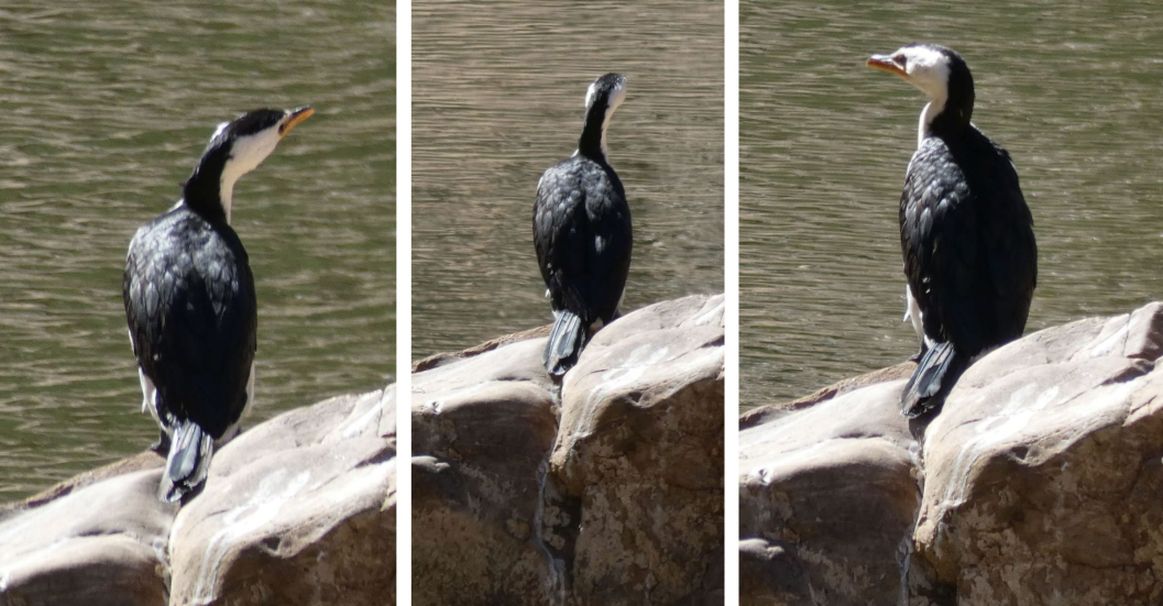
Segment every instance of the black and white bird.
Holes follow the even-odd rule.
[[[545,171],[538,184],[533,213],[533,237],[540,269],[555,318],[544,354],[544,362],[549,375],[561,377],[574,365],[592,334],[616,318],[629,271],[632,247],[631,218],[622,183],[607,159],[606,131],[626,92],[626,78],[620,74],[608,73],[596,79],[586,93],[584,122],[576,153]]]
[[[213,451],[237,434],[241,417],[253,401],[257,317],[254,281],[245,248],[230,223],[233,188],[240,177],[256,168],[291,130],[315,113],[310,106],[291,110],[256,109],[218,127],[189,179],[184,183],[181,200],[169,210],[138,229],[129,246],[123,282],[123,298],[133,351],[136,358],[143,395],[143,411],[148,410],[159,424],[161,435],[155,449],[168,454],[159,496],[169,503],[197,494],[205,481]]]
[[[921,90],[929,99],[920,116],[917,148],[908,166],[899,211],[904,270],[907,278],[907,315],[922,342],[919,363],[901,395],[902,414],[913,418],[940,407],[956,381],[977,355],[1022,336],[1036,283],[1037,254],[1031,214],[1020,189],[1018,176],[1009,154],[971,124],[975,96],[972,76],[963,58],[951,49],[931,44],[909,44],[889,55],[872,55],[866,65],[897,75]]]

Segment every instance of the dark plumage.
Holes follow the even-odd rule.
[[[1020,188],[1017,174],[1008,154],[970,123],[975,98],[972,77],[963,59],[951,50],[933,45],[908,45],[890,56],[872,56],[868,65],[899,75],[920,88],[931,98],[922,115],[918,147],[909,164],[900,202],[901,244],[910,297],[910,315],[922,333],[922,356],[902,395],[902,412],[912,418],[939,408],[959,376],[979,354],[1017,338],[1023,333],[1036,281],[1037,254],[1031,215]]]
[[[229,223],[234,180],[258,166],[292,128],[314,112],[309,108],[292,111],[257,110],[219,127],[183,190],[183,199],[173,208],[139,228],[130,244],[123,281],[123,297],[132,347],[138,363],[144,398],[142,406],[156,417],[161,433],[157,448],[168,453],[160,494],[165,501],[177,501],[197,493],[206,477],[213,450],[237,433],[239,421],[253,398],[253,362],[256,349],[257,314],[254,280],[243,244]]]
[[[546,170],[539,182],[533,212],[533,232],[538,261],[555,316],[555,322],[546,346],[544,361],[548,372],[555,377],[563,375],[576,363],[581,351],[594,331],[616,318],[629,270],[632,246],[631,218],[622,183],[606,159],[605,130],[624,95],[626,79],[618,74],[606,74],[593,82],[587,92],[585,121],[575,154]]]

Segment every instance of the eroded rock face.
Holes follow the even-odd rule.
[[[549,562],[536,537],[542,470],[557,428],[555,390],[540,362],[544,338],[511,343],[413,375],[413,461],[412,601],[418,606],[452,604],[546,604],[550,599]]]
[[[1041,331],[988,354],[962,376],[939,415],[927,426],[912,430],[923,437],[919,461],[901,422],[891,419],[902,382],[897,380],[857,390],[789,414],[750,415],[752,425],[741,433],[741,564],[743,603],[884,603],[937,604],[1157,604],[1163,602],[1163,391],[1163,372],[1155,366],[1163,349],[1163,305],[1155,303],[1123,316],[1085,320]],[[921,483],[921,498],[910,503],[907,486],[910,474]],[[843,579],[834,574],[841,562],[856,572]],[[855,598],[860,588],[884,601]],[[851,546],[830,538],[851,535]],[[895,533],[904,538],[891,550]]]
[[[393,415],[394,400],[376,392],[359,396],[344,396],[285,413],[245,432],[215,455],[205,490],[181,509],[159,502],[157,493],[163,459],[149,452],[83,475],[0,513],[0,605],[43,604],[387,604],[394,599],[395,569],[394,424],[382,423],[382,415]]]
[[[382,497],[381,511],[383,516],[382,520],[388,531],[386,550],[378,556],[381,564],[385,558],[391,562],[385,571],[381,565],[381,579],[387,590],[383,604],[393,606],[396,602],[397,577],[396,572],[397,530],[397,471],[398,459],[396,455],[396,416],[398,397],[396,387],[393,383],[382,392],[381,405],[382,412],[379,427],[379,435],[381,439],[390,443],[393,451],[393,460],[387,471],[388,475],[386,489]]]
[[[722,511],[723,305],[721,297],[688,297],[635,311],[601,330],[566,377],[560,396],[542,368],[543,332],[532,332],[526,341],[498,340],[496,346],[474,349],[472,355],[441,357],[413,376],[413,603],[418,604],[663,604],[722,602]]]
[[[899,554],[909,541],[920,498],[919,476],[919,446],[912,437],[898,403],[903,380],[861,388],[806,408],[770,418],[740,432],[740,572],[742,604],[893,604],[901,593],[902,574],[898,565]]]

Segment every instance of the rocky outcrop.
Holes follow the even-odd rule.
[[[1163,349],[1163,305],[1155,303],[1123,316],[1083,320],[1033,334],[984,356],[961,377],[940,414],[927,425],[909,426],[895,411],[903,379],[874,383],[790,412],[776,406],[749,413],[741,433],[741,602],[748,604],[1159,604],[1163,597],[1163,402],[1163,369],[1156,367]]]
[[[413,376],[413,604],[697,604],[722,602],[723,297],[696,296],[657,304],[631,313],[598,332],[558,391],[540,363],[545,333],[525,333],[526,339],[503,339],[465,355],[444,356]]]
[[[544,462],[555,438],[557,408],[551,385],[539,361],[544,340],[514,342],[463,360],[413,375],[412,544],[413,604],[538,604],[546,602],[549,566],[540,537],[540,487],[544,477]]]
[[[394,417],[394,397],[376,392],[359,396],[343,396],[282,414],[245,432],[215,454],[205,490],[180,510],[156,499],[163,460],[150,452],[81,476],[22,503],[6,508],[0,516],[0,605],[47,604],[336,604],[392,604],[395,589],[394,560],[395,493],[394,488],[395,427],[382,419]]]
[[[9,509],[0,524],[0,604],[13,606],[27,604],[164,604],[166,600],[165,549],[175,508],[158,502],[157,494],[161,471],[159,459],[157,468],[119,475],[77,488],[64,496],[34,505]]]
[[[915,476],[920,456],[894,398],[899,398],[900,382],[864,388],[740,432],[740,485],[741,591],[749,603],[798,604],[812,595],[818,604],[891,604],[899,593],[899,570],[895,555],[908,536],[920,501]]]

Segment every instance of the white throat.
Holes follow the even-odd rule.
[[[239,138],[234,144],[230,158],[225,162],[219,183],[219,193],[227,223],[231,220],[233,189],[239,178],[257,168],[274,150],[279,140],[277,129],[273,127],[256,134]]]
[[[606,111],[606,115],[602,125],[600,144],[601,153],[604,161],[608,162],[607,131],[615,108],[611,108]]]
[[[919,121],[917,142],[918,148],[931,131],[931,125],[935,118],[944,110],[946,102],[946,96],[932,99],[922,110]]]
[[[607,131],[613,116],[617,108],[616,105],[607,109],[602,124],[600,139],[600,151],[603,161],[608,163]],[[572,155],[576,156],[580,153],[580,149],[575,149]]]
[[[625,92],[623,88],[618,88],[612,99],[609,107],[607,107],[602,125],[600,141],[600,147],[603,158],[608,164],[607,131],[615,113],[624,99]]]
[[[231,223],[232,199],[234,185],[240,175],[229,175],[225,171],[220,181],[220,198],[227,225]]]

